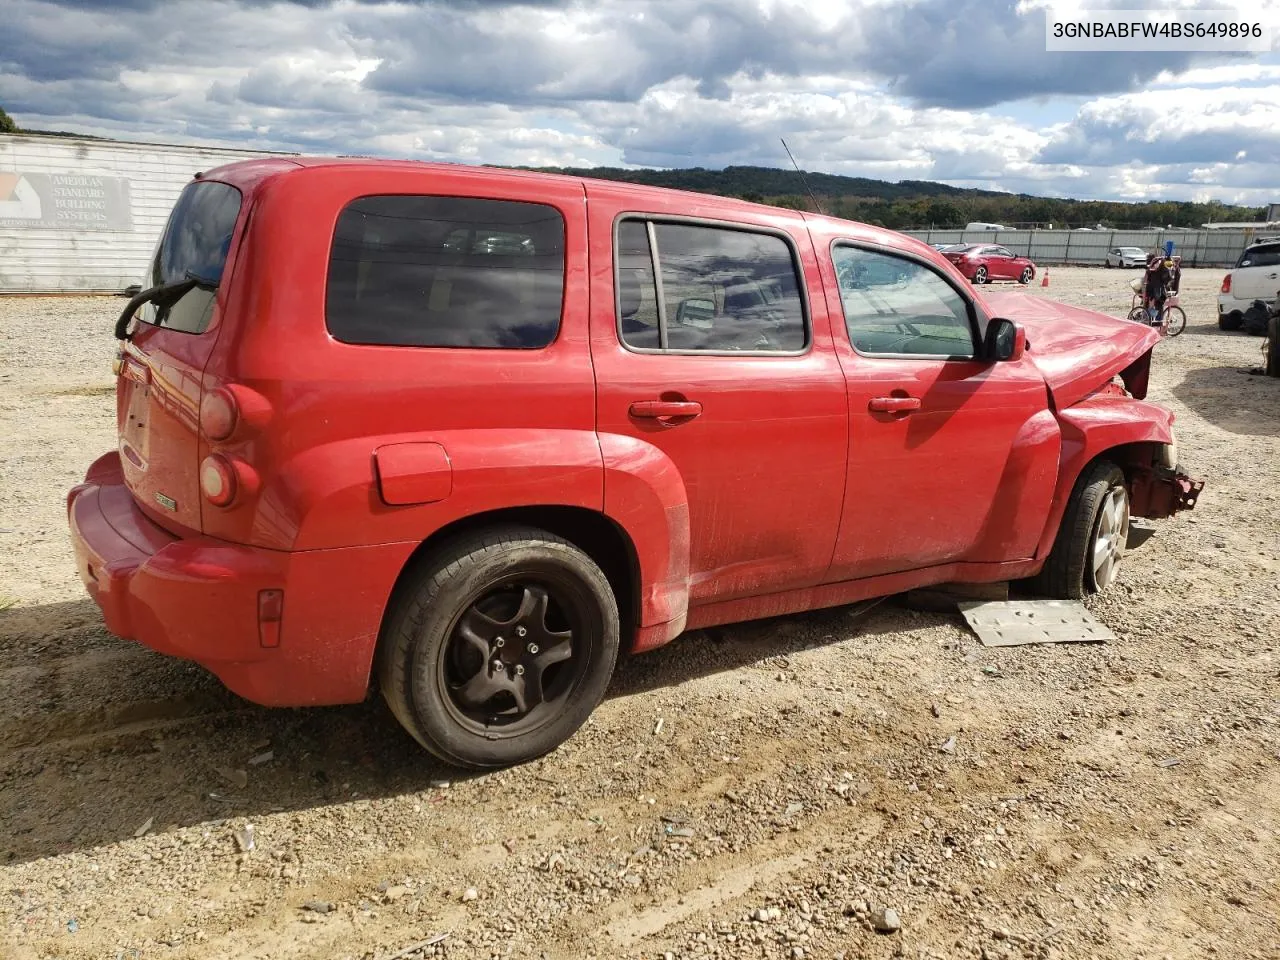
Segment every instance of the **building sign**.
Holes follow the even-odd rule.
[[[0,227],[23,227],[79,230],[132,231],[129,181],[125,178],[72,173],[42,174],[0,170]]]

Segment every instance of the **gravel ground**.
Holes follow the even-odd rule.
[[[1280,948],[1280,382],[1242,373],[1260,362],[1259,340],[1216,331],[1213,300],[1221,272],[1189,270],[1183,281],[1188,331],[1158,346],[1151,395],[1177,411],[1184,465],[1209,483],[1196,510],[1169,521],[1127,561],[1120,586],[1089,606],[1120,638],[1104,645],[983,649],[955,615],[911,611],[893,603],[820,612],[695,635],[620,665],[610,697],[572,742],[540,762],[483,777],[460,777],[428,760],[377,701],[349,708],[268,711],[235,699],[200,669],[109,637],[77,581],[65,533],[64,492],[115,439],[109,363],[116,299],[0,299],[0,892],[0,955],[9,958],[494,958],[671,957],[1278,958]],[[1121,315],[1128,305],[1127,272],[1053,268],[1047,295]]]

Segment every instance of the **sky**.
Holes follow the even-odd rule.
[[[1256,205],[1280,200],[1280,54],[1045,52],[1044,0],[315,0],[4,0],[0,23],[0,104],[25,128],[65,130],[124,139],[225,145],[253,149],[520,165],[710,167],[742,164],[789,167],[781,136],[805,169],[891,180],[916,179],[1042,195],[1125,200],[1214,200]],[[1160,7],[1189,6],[1280,14],[1280,0],[1165,0]],[[1151,0],[1090,0],[1083,7],[1139,8]]]

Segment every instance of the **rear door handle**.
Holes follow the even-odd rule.
[[[690,418],[698,416],[702,411],[702,406],[699,402],[691,401],[670,401],[648,400],[633,402],[629,408],[630,415],[637,418],[655,419],[670,418]]]
[[[921,405],[920,399],[915,397],[879,397],[869,400],[869,410],[878,412],[906,413],[920,409]]]

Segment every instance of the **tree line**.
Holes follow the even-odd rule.
[[[955,187],[927,181],[905,180],[896,182],[820,173],[799,174],[783,169],[733,165],[720,170],[697,168],[669,170],[607,168],[521,168],[621,181],[728,196],[782,207],[813,211],[816,205],[825,213],[891,229],[961,228],[970,222],[990,222],[1012,227],[1068,228],[1100,226],[1110,229],[1143,229],[1157,227],[1199,227],[1208,222],[1261,220],[1266,208],[1228,205],[1215,201],[1203,203],[1175,201],[1139,202],[1087,201]]]

